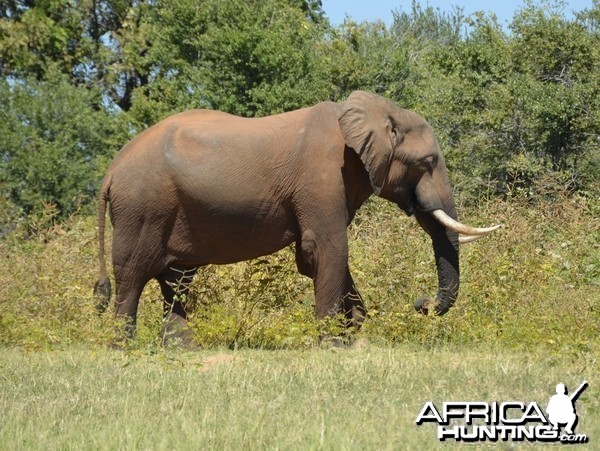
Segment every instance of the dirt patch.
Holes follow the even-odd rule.
[[[234,357],[229,354],[215,354],[217,355],[210,356],[202,360],[200,364],[199,372],[204,373],[202,372],[207,372],[222,364],[227,363],[234,361]]]

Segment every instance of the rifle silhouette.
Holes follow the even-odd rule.
[[[584,381],[570,397],[571,402],[574,403],[579,396],[585,389],[589,385],[587,381]]]

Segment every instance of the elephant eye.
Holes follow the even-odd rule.
[[[424,170],[428,172],[432,171],[436,160],[434,156],[433,155],[429,155],[423,158],[422,158],[420,162],[419,161],[419,166]]]
[[[398,144],[398,132],[396,128],[392,128],[392,132],[391,130],[392,136],[392,143],[394,147]]]

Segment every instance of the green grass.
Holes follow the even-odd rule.
[[[428,349],[409,345],[382,348],[364,344],[349,350],[328,349],[263,351],[259,350],[182,352],[160,350],[123,352],[101,349],[77,349],[29,352],[4,347],[0,353],[0,441],[3,449],[440,449],[448,446],[437,441],[435,426],[429,425],[415,426],[415,419],[426,401],[537,401],[544,409],[557,382],[562,382],[572,389],[586,378],[591,385],[579,399],[577,405],[580,420],[577,431],[588,435],[590,449],[598,445],[600,438],[600,367],[592,354],[582,354],[576,359],[569,355],[508,351],[496,348],[463,346]]]

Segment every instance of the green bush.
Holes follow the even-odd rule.
[[[441,343],[483,343],[526,349],[532,345],[563,350],[591,350],[598,345],[600,282],[600,233],[596,221],[600,208],[596,201],[576,196],[549,203],[543,200],[533,205],[529,199],[480,203],[476,208],[458,207],[464,221],[478,225],[500,222],[505,226],[491,235],[461,248],[461,289],[457,303],[445,317],[424,317],[414,312],[413,303],[416,298],[434,294],[437,287],[434,258],[429,239],[419,226],[391,204],[377,198],[367,202],[349,229],[351,271],[369,310],[361,335],[379,343],[418,343],[429,346]],[[111,314],[97,315],[91,291],[97,276],[96,219],[82,217],[48,229],[41,226],[37,235],[26,238],[15,233],[0,243],[2,255],[9,256],[0,260],[0,344],[38,347],[78,343],[110,343],[116,330]],[[315,320],[312,282],[296,272],[293,248],[287,248],[273,255],[233,265],[201,268],[186,299],[191,310],[190,324],[197,341],[202,347],[301,348],[316,346],[322,333],[335,337],[340,331],[337,321],[320,324]],[[158,284],[151,282],[142,295],[135,346],[153,346],[161,342],[162,303]]]

